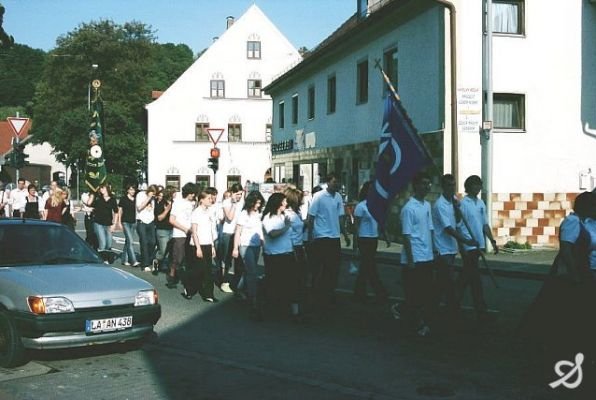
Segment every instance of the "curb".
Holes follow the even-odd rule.
[[[550,265],[546,264],[520,264],[513,269],[511,268],[504,268],[488,259],[489,264],[494,275],[497,276],[509,278],[530,280],[543,281],[548,274]],[[377,252],[376,263],[394,266],[399,268],[403,268],[402,264],[399,264],[400,252],[392,253]],[[342,249],[341,253],[342,258],[350,260],[357,258],[351,250]],[[489,275],[488,270],[481,264],[480,272],[484,275]],[[461,265],[456,264],[455,269],[457,272],[461,271]],[[461,263],[461,259],[457,259],[456,263]],[[503,262],[499,260],[498,264],[502,264]]]

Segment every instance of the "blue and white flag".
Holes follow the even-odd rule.
[[[427,166],[432,164],[432,160],[400,101],[390,94],[385,99],[383,122],[378,154],[378,160],[376,168],[376,176],[367,196],[367,205],[370,213],[382,228],[385,223],[389,206],[391,201],[400,191],[404,189],[416,174]]]

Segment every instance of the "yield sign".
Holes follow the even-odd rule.
[[[29,120],[29,118],[9,117],[7,119],[11,126],[13,130],[15,137],[20,138],[20,136],[24,130],[25,125],[26,125]]]
[[[220,139],[224,131],[224,129],[222,128],[207,128],[207,131],[210,138],[214,146],[216,146]],[[217,133],[218,133],[217,139],[213,137],[212,132]]]

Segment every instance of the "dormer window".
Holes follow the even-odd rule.
[[[261,59],[261,42],[259,41],[248,41],[247,44],[247,59]]]

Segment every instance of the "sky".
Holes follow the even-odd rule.
[[[119,24],[136,20],[151,26],[159,43],[187,44],[195,54],[209,46],[215,36],[219,36],[225,31],[227,15],[239,18],[253,3],[259,7],[296,48],[305,47],[312,49],[336,29],[356,11],[357,0],[169,0],[0,0],[6,9],[4,17],[4,30],[15,38],[15,42],[46,51],[54,48],[58,37],[72,31],[81,23],[109,19]]]

